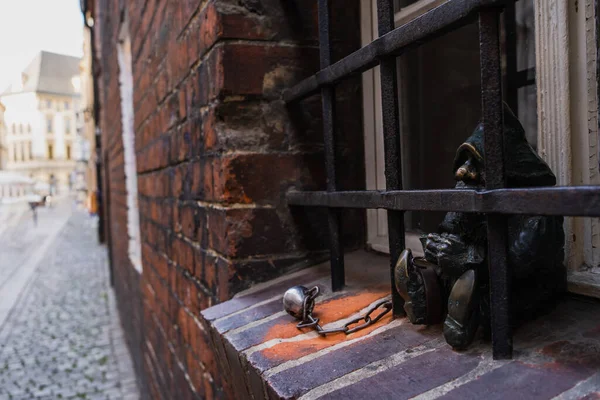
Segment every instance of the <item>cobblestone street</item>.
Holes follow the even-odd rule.
[[[93,220],[84,213],[72,210],[68,200],[52,208],[40,209],[38,227],[33,226],[31,212],[24,213],[14,227],[8,227],[0,237],[0,399],[65,399],[70,398],[93,399],[139,399],[134,372],[124,339],[109,282],[106,249],[98,245]]]

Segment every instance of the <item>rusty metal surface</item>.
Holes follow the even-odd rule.
[[[504,159],[503,113],[501,82],[501,60],[499,36],[500,10],[486,10],[480,12],[479,18],[482,115],[482,119],[484,131],[485,177],[486,189],[490,190],[503,188],[506,184]],[[497,214],[489,214],[487,218],[488,267],[489,273],[492,344],[494,359],[504,359],[512,357],[512,336],[510,320],[510,294],[509,285],[510,279],[507,258],[507,219]]]
[[[325,158],[327,182],[327,191],[332,192],[336,191],[337,185],[336,179],[335,140],[335,127],[334,122],[335,108],[335,90],[333,86],[326,86],[321,88],[324,142],[325,146]],[[332,290],[337,291],[343,288],[345,281],[343,247],[340,242],[340,216],[338,210],[330,209],[328,213],[329,244],[330,250]],[[318,5],[319,27],[320,61],[321,68],[325,68],[329,66],[331,62],[330,27],[330,5],[328,0],[319,0]]]
[[[402,190],[401,148],[400,127],[397,68],[395,55],[381,59],[380,68],[382,107],[382,118],[384,142],[385,172],[386,186],[387,190]],[[394,315],[403,315],[403,301],[394,284],[394,268],[400,254],[404,249],[405,245],[404,212],[391,210],[387,212],[388,226],[388,233],[390,256],[390,265],[392,301]],[[394,29],[394,0],[377,0],[379,36],[383,36]]]
[[[416,19],[392,30],[369,44],[329,66],[291,88],[283,92],[283,99],[288,103],[308,96],[317,92],[321,87],[333,84],[353,74],[363,72],[379,64],[379,60],[389,55],[398,55],[411,48],[416,47],[457,28],[467,24],[475,19],[479,10],[484,7],[496,7],[501,6],[511,0],[450,0]]]
[[[415,211],[456,211],[480,213],[581,216],[600,216],[600,186],[584,186],[568,187],[559,187],[500,189],[481,191],[453,189],[431,190],[375,191],[342,191],[330,193],[320,191],[310,192],[291,192],[286,196],[290,205],[348,208],[383,209]]]

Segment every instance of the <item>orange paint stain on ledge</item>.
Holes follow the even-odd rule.
[[[340,297],[325,300],[316,304],[313,313],[314,316],[320,319],[321,326],[331,322],[346,318],[358,312],[372,303],[388,295],[389,295],[389,287],[385,287],[381,286],[374,289],[374,291],[369,292],[351,293],[345,294]],[[289,316],[289,322],[280,323],[270,328],[264,336],[263,341],[264,342],[274,339],[281,339],[290,338],[310,331],[310,328],[300,330],[296,327],[297,321]]]
[[[335,345],[342,342],[362,337],[367,335],[376,329],[389,323],[392,321],[391,312],[375,324],[354,333],[347,335],[343,333],[338,333],[325,336],[321,336],[297,342],[285,342],[266,349],[261,352],[265,357],[273,361],[282,362],[297,359]]]
[[[369,327],[349,335],[340,333],[308,339],[296,342],[288,342],[278,344],[260,352],[266,357],[272,360],[285,361],[298,358],[345,341],[361,337],[390,322],[392,318],[391,313],[383,318],[377,323]],[[376,301],[383,298],[389,294],[389,287],[381,290],[352,294],[339,298],[330,299],[316,305],[314,314],[319,318],[321,326],[352,316]],[[310,327],[301,331],[296,328],[296,320],[289,323],[276,325],[269,329],[264,339],[265,342],[272,339],[293,337],[302,333],[311,332]]]

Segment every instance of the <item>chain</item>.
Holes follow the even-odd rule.
[[[339,328],[323,329],[319,323],[319,318],[315,318],[312,314],[315,304],[315,300],[319,293],[319,287],[315,286],[307,292],[303,305],[303,320],[297,324],[297,328],[314,328],[318,334],[324,336],[329,334],[340,333],[350,334],[370,326],[376,323],[388,313],[392,308],[392,302],[389,300],[381,300],[368,309],[365,315],[354,318]],[[371,316],[379,310],[382,310],[373,317]]]

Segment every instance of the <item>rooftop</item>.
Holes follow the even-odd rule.
[[[63,95],[74,95],[79,94],[73,84],[72,79],[79,76],[79,67],[80,59],[76,57],[44,51],[41,51],[22,72],[22,81],[10,85],[1,95],[5,95],[24,92],[39,92]]]

